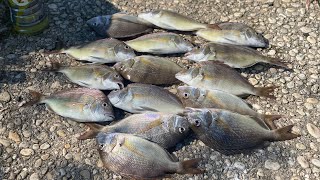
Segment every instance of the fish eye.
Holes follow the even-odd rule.
[[[108,104],[107,103],[103,103],[102,105],[103,107],[107,107]]]
[[[200,122],[199,120],[195,120],[194,123],[195,121],[195,126],[199,127],[201,123]]]
[[[125,49],[129,49],[129,46],[125,45],[124,47]]]
[[[200,49],[200,46],[195,46],[195,49]]]
[[[180,133],[182,133],[186,130],[185,129],[184,127],[179,127],[179,129],[178,129]]]
[[[186,100],[189,96],[189,94],[188,93],[184,93],[183,95]]]
[[[120,68],[121,71],[124,70],[124,65],[121,65]]]
[[[99,144],[100,149],[101,149],[105,146],[103,144]]]
[[[118,78],[119,78],[119,75],[117,74],[113,77]]]

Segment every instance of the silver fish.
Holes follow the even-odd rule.
[[[134,82],[149,84],[172,84],[180,81],[175,78],[175,74],[184,69],[179,65],[166,58],[156,57],[154,56],[145,55],[141,56],[138,56],[132,59],[120,62],[114,65],[114,67],[124,78]]]
[[[220,61],[234,68],[244,68],[252,66],[260,62],[277,65],[286,68],[288,68],[286,64],[280,59],[263,56],[260,52],[248,47],[228,44],[209,43],[199,48],[196,48],[189,52],[185,54],[185,58],[189,60],[198,61],[206,61],[210,60],[215,61]]]
[[[232,30],[226,30],[214,28],[207,28],[205,29],[201,29],[196,32],[196,35],[214,43],[223,43],[230,44],[247,46],[254,47],[266,47],[269,45],[268,44],[264,38],[253,30],[252,29],[236,30],[230,29]]]
[[[97,137],[98,150],[102,161],[105,167],[110,170],[127,178],[132,179],[153,179],[167,176],[171,174],[177,173],[182,174],[197,174],[205,172],[197,167],[197,165],[201,159],[193,159],[181,162],[177,162],[175,158],[164,149],[158,145],[154,143],[139,137],[130,134],[118,133],[99,133]]]
[[[88,65],[72,67],[61,66],[58,62],[53,63],[53,64],[51,69],[47,70],[52,71],[60,72],[67,76],[69,80],[77,84],[85,87],[103,90],[111,90],[123,88],[124,86],[122,82],[123,81],[122,77],[118,74],[116,70],[107,66],[105,66],[99,65],[101,66],[93,65]]]
[[[261,125],[254,119],[248,116],[235,113],[226,110],[218,109],[187,109],[185,112],[193,130],[201,141],[208,146],[219,152],[227,155],[241,153],[246,152],[253,149],[265,146],[271,142],[277,141],[281,141],[290,140],[296,138],[300,136],[291,132],[293,125],[290,125],[279,129],[271,130],[266,126]]]
[[[148,33],[152,31],[153,31],[152,24],[149,23],[137,17],[133,16],[123,13],[118,13],[111,15],[99,16],[92,18],[91,19],[87,21],[87,25],[91,28],[98,34],[102,36],[106,36],[116,38],[122,38],[133,37],[142,34]]]
[[[91,128],[78,138],[78,139],[82,140],[91,138],[95,138],[99,132],[112,133],[126,133],[135,135],[156,143],[162,147],[166,149],[173,147],[178,143],[184,139],[189,133],[189,124],[186,118],[177,115],[164,113],[154,112],[139,114],[134,114],[111,125],[107,126],[103,126],[91,123],[86,124]]]
[[[246,96],[252,94],[252,95],[263,96],[271,98],[275,98],[271,94],[276,87],[255,87],[248,82],[240,73],[235,70],[224,64],[211,61],[205,62],[198,62],[199,67],[193,67],[187,70],[184,70],[176,74],[176,78],[189,85],[200,88],[211,90],[216,89],[214,90],[219,90],[239,96]]]
[[[154,54],[170,54],[181,53],[185,53],[192,50],[193,46],[190,42],[181,36],[177,34],[171,33],[154,33],[152,34],[148,34],[132,40],[124,42],[126,43],[126,44],[136,51],[140,52],[144,52]]]
[[[30,91],[30,93],[33,97],[33,99],[22,106],[27,106],[35,104],[40,104],[45,103],[48,108],[59,115],[65,117],[70,118],[78,122],[99,122],[110,121],[114,120],[114,118],[112,106],[107,97],[100,90],[85,88],[78,88],[58,92],[49,96],[45,96],[39,93],[34,91]]]
[[[163,88],[152,85],[148,85],[144,84],[134,83],[135,84],[130,84],[125,88],[121,90],[115,90],[111,92],[108,96],[112,104],[116,107],[132,113],[141,113],[150,111],[155,112],[177,113],[182,111],[184,108],[181,102],[178,97]]]
[[[199,88],[188,86],[179,86],[177,89],[177,95],[181,100],[185,107],[200,108],[210,108],[223,109],[227,110],[241,114],[256,117],[259,123],[265,123],[269,128],[274,129],[276,128],[273,121],[282,117],[279,115],[271,115],[261,114],[255,111],[242,99],[237,96],[218,90],[207,90]]]
[[[138,17],[147,21],[161,28],[170,30],[189,31],[193,31],[205,28],[210,27],[210,25],[200,23],[190,18],[172,11],[166,10],[157,10],[153,11],[139,14]]]
[[[75,46],[65,49],[49,52],[52,53],[64,53],[78,60],[87,61],[94,63],[102,64],[105,63],[112,63],[117,62],[131,58],[135,57],[135,54],[133,50],[124,43],[123,42],[116,39],[110,38],[106,39],[103,39],[94,41],[83,45]]]

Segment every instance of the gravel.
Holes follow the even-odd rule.
[[[247,100],[259,113],[280,114],[284,116],[275,123],[279,127],[295,124],[294,131],[301,134],[300,138],[290,141],[273,143],[267,148],[256,150],[251,153],[231,156],[225,156],[208,148],[201,142],[191,137],[182,142],[173,150],[175,155],[181,160],[193,158],[204,158],[200,166],[206,169],[207,173],[196,175],[174,175],[172,179],[289,179],[293,180],[304,179],[320,179],[320,129],[319,77],[320,65],[320,10],[314,3],[307,12],[303,0],[245,0],[241,1],[205,0],[194,1],[190,0],[135,1],[123,0],[70,1],[64,0],[46,0],[45,4],[50,16],[50,28],[35,36],[25,36],[9,33],[0,37],[0,172],[0,179],[92,179],[96,180],[109,179],[118,179],[122,177],[103,168],[96,149],[95,140],[78,141],[77,136],[86,129],[84,125],[72,122],[49,111],[42,105],[35,105],[31,107],[20,107],[20,105],[29,100],[28,89],[35,90],[48,94],[64,89],[77,87],[60,74],[44,72],[40,70],[51,66],[51,61],[59,61],[66,65],[76,66],[80,63],[67,56],[59,54],[49,55],[42,52],[53,49],[58,38],[62,40],[66,47],[80,44],[100,38],[84,24],[86,20],[98,15],[103,15],[119,12],[127,12],[133,14],[158,9],[170,9],[191,17],[201,22],[215,23],[221,21],[231,21],[247,23],[270,40],[270,47],[266,49],[257,49],[266,55],[284,59],[293,70],[289,71],[265,64],[261,64],[239,71],[256,86],[274,85],[279,87],[275,92],[276,100],[251,96]],[[177,58],[178,63],[189,66],[188,61]],[[196,38],[196,42],[203,43],[202,39]],[[172,92],[176,92],[175,88],[170,88]]]

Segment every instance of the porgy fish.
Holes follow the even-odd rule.
[[[252,66],[257,63],[262,62],[279,66],[287,69],[287,66],[281,59],[264,56],[258,51],[248,47],[235,45],[225,44],[209,43],[200,48],[196,48],[191,51],[185,54],[185,58],[189,60],[196,61],[206,61],[210,60],[215,61],[220,61],[234,68],[244,68]]]
[[[88,65],[72,67],[61,66],[58,62],[54,62],[52,68],[47,70],[52,71],[60,72],[67,76],[69,80],[81,86],[97,89],[104,90],[111,90],[123,88],[124,86],[122,82],[123,80],[122,78],[116,70],[107,66],[105,66],[99,65],[101,66],[93,65]]]
[[[296,138],[300,136],[291,132],[293,125],[290,125],[279,129],[271,130],[266,126],[261,125],[254,119],[248,116],[235,113],[226,110],[216,109],[187,109],[186,112],[189,123],[190,122],[192,130],[196,133],[197,137],[205,144],[215,150],[219,152],[227,155],[241,153],[246,152],[253,149],[266,146],[269,142],[290,140]]]
[[[199,88],[188,86],[181,86],[176,90],[178,91],[177,95],[181,100],[185,107],[198,108],[210,108],[223,109],[227,110],[244,115],[247,115],[253,117],[258,120],[259,123],[263,123],[267,125],[271,130],[276,128],[273,121],[282,117],[279,115],[269,115],[261,114],[257,112],[250,108],[248,104],[242,99],[237,96],[218,90],[207,90]]]
[[[114,117],[112,105],[106,96],[100,90],[85,88],[78,88],[58,92],[49,96],[45,96],[39,93],[34,91],[29,91],[33,97],[33,99],[22,106],[26,106],[36,104],[40,104],[44,103],[49,109],[61,116],[73,119],[74,121],[81,122],[98,122],[113,121],[115,117]]]
[[[105,167],[110,170],[116,173],[129,179],[152,179],[164,177],[168,177],[168,175],[176,173],[183,174],[197,174],[202,173],[205,171],[198,168],[197,165],[201,159],[193,159],[181,162],[177,162],[175,157],[167,152],[167,151],[155,143],[151,142],[140,137],[135,136],[130,134],[118,133],[99,133],[97,137],[98,150],[102,161]]]
[[[148,33],[153,31],[152,24],[149,23],[135,16],[133,16],[123,13],[118,13],[111,15],[99,16],[92,18],[91,19],[87,21],[87,25],[91,28],[98,34],[101,36],[104,36],[116,38],[122,38],[133,37],[142,34]]]
[[[211,61],[206,62],[199,62],[199,67],[193,67],[187,70],[184,70],[176,74],[176,78],[189,85],[200,88],[211,90],[216,89],[214,90],[219,90],[239,96],[244,96],[252,94],[252,95],[263,96],[271,98],[274,98],[274,96],[270,94],[276,87],[255,87],[248,82],[243,76],[235,70],[224,64]]]
[[[116,107],[132,113],[141,113],[150,111],[155,112],[176,113],[181,112],[184,108],[181,102],[177,96],[162,88],[152,85],[148,85],[144,84],[134,83],[135,84],[130,84],[125,88],[121,90],[115,90],[111,92],[108,96],[112,104]]]
[[[227,29],[209,28],[205,28],[207,29],[202,29],[198,30],[195,34],[209,41],[217,43],[223,43],[230,44],[247,46],[254,47],[267,47],[268,43],[264,37],[259,34],[251,28],[243,29]]]
[[[145,55],[141,56],[138,56],[134,58],[124,61],[116,63],[114,67],[124,78],[134,82],[149,84],[172,84],[180,81],[175,78],[175,74],[183,70],[183,68],[166,58],[156,57],[154,56]]]
[[[106,63],[112,63],[117,62],[131,58],[135,57],[135,54],[133,50],[123,42],[116,39],[110,38],[106,38],[108,39],[103,39],[94,41],[83,45],[75,46],[65,49],[49,52],[52,53],[64,53],[78,60],[101,64]]]
[[[184,139],[189,133],[189,124],[186,118],[177,115],[164,113],[154,112],[149,113],[139,114],[134,114],[114,124],[107,126],[96,125],[91,123],[86,124],[90,127],[90,130],[81,135],[78,139],[82,140],[91,138],[95,138],[99,132],[112,133],[126,133],[135,135],[156,143],[162,147],[166,149],[173,147],[178,143]]]
[[[189,31],[193,31],[201,29],[210,27],[210,25],[206,24],[200,23],[190,18],[172,11],[166,10],[157,10],[153,11],[139,14],[138,17],[147,21],[161,28],[170,30]]]
[[[124,42],[126,43],[126,44],[136,51],[154,54],[170,54],[181,53],[185,53],[192,50],[193,46],[190,42],[181,36],[177,34],[171,33],[154,33],[152,34],[148,34],[132,40]]]

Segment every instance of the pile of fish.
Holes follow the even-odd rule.
[[[192,133],[207,146],[223,154],[228,155],[246,152],[256,148],[262,148],[275,141],[283,141],[293,139],[301,136],[292,132],[293,125],[277,128],[273,121],[279,119],[281,115],[271,115],[261,114],[253,110],[242,98],[251,95],[274,98],[272,93],[276,86],[262,87],[255,87],[234,68],[246,68],[262,62],[279,66],[287,69],[286,64],[279,59],[264,56],[251,47],[267,47],[269,42],[252,28],[242,23],[227,22],[214,24],[201,23],[180,14],[166,10],[157,10],[152,12],[142,13],[136,16],[120,13],[92,18],[87,23],[98,35],[109,37],[86,44],[63,49],[51,53],[64,53],[78,60],[92,63],[74,67],[63,66],[55,61],[47,71],[54,71],[62,73],[71,81],[84,87],[57,92],[49,96],[45,96],[35,91],[30,92],[34,98],[24,106],[40,103],[46,104],[49,109],[64,117],[70,118],[77,122],[86,123],[89,129],[78,138],[82,140],[96,138],[98,150],[105,167],[114,172],[128,178],[141,179],[167,177],[175,173],[184,174],[196,174],[205,172],[197,166],[201,159],[181,161],[167,151],[186,138]],[[183,54],[185,59],[196,62],[188,70],[170,60],[170,56],[164,57],[165,54]],[[210,42],[201,46],[196,46],[184,37],[173,32],[184,31],[200,37]],[[115,118],[113,111],[113,106],[132,114],[121,120]],[[173,94],[159,85],[169,85],[182,83],[186,85],[177,87],[177,94]],[[163,32],[151,33],[155,29],[164,29],[172,32]],[[108,125],[104,126],[97,123],[115,121]],[[103,64],[116,63],[111,67]]]

